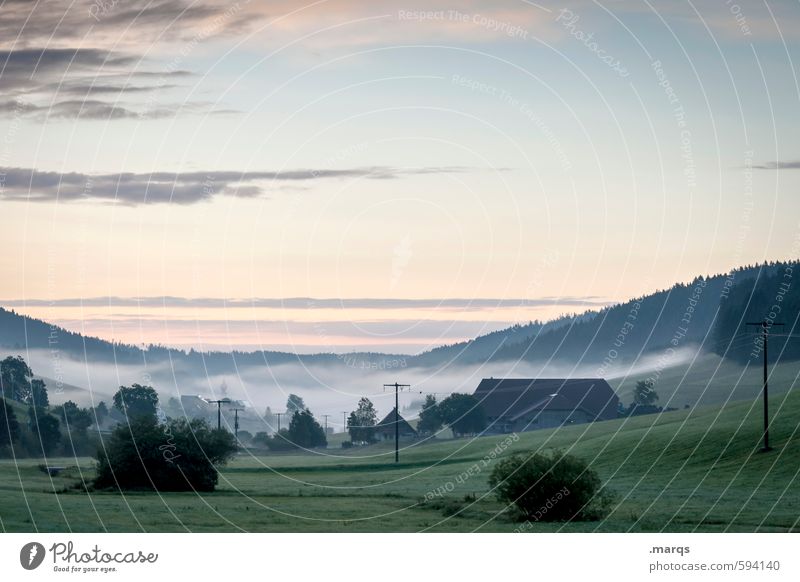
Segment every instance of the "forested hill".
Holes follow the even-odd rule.
[[[743,342],[741,334],[747,332],[737,324],[743,315],[750,321],[757,321],[767,317],[785,272],[795,270],[800,275],[797,262],[744,267],[726,274],[698,278],[687,284],[677,284],[671,288],[601,310],[595,317],[577,320],[565,326],[532,334],[522,341],[504,346],[495,353],[492,359],[540,361],[551,359],[595,363],[610,358],[617,362],[632,361],[645,353],[702,344],[705,350],[724,354],[729,345],[736,346]],[[791,286],[783,300],[782,317],[787,321],[787,332],[797,320],[800,285]],[[787,359],[800,357],[798,347],[784,353]],[[737,352],[740,359],[744,356],[741,350]],[[749,300],[755,286],[756,292]]]
[[[746,277],[734,286],[722,304],[715,331],[715,341],[713,349],[717,354],[732,358],[742,363],[753,361],[760,363],[762,357],[758,337],[759,329],[746,325],[753,322],[766,321],[770,324],[780,323],[784,325],[769,328],[769,360],[800,360],[800,331],[798,327],[800,315],[800,266],[796,263],[789,263],[757,276]]]
[[[0,307],[0,349],[6,352],[23,355],[28,350],[54,350],[62,357],[97,363],[112,363],[126,365],[139,365],[170,360],[176,365],[182,364],[189,368],[205,370],[209,373],[230,373],[240,366],[251,366],[276,365],[293,362],[312,363],[334,363],[342,361],[343,357],[332,354],[295,355],[290,353],[273,351],[245,352],[200,352],[193,350],[186,351],[153,344],[142,348],[128,344],[109,341],[76,333],[38,319],[22,315]],[[353,354],[347,362],[354,367],[361,360],[373,362],[377,359],[399,357],[379,354]]]
[[[783,328],[774,328],[769,354],[782,355],[782,359],[800,359],[800,340],[796,331],[800,309],[800,284],[791,277],[800,278],[800,264],[779,262],[741,268],[726,274],[705,277],[598,311],[541,322],[517,325],[464,342],[435,349],[403,360],[407,366],[432,366],[468,364],[505,360],[542,361],[552,359],[574,363],[600,363],[611,356],[618,363],[636,360],[640,355],[666,349],[703,344],[704,350],[732,356],[742,362],[759,355],[752,352],[754,330],[745,328],[744,322],[768,319],[777,304],[780,308],[776,318],[787,325]],[[87,361],[137,365],[147,362],[168,360],[213,373],[228,373],[238,366],[274,365],[291,362],[346,365],[357,371],[362,361],[373,367],[401,356],[371,353],[298,355],[281,352],[209,352],[186,351],[160,346],[138,347],[81,335],[0,307],[0,349],[23,354],[26,350],[57,349],[64,356]]]
[[[581,321],[587,321],[597,316],[597,311],[591,311],[578,315],[566,315],[547,322],[534,321],[529,323],[516,325],[480,336],[474,339],[438,347],[412,358],[414,364],[424,366],[436,366],[444,364],[476,364],[492,360],[504,347],[525,342],[533,336],[551,331]]]

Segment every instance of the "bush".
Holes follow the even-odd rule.
[[[354,446],[353,445],[352,441],[343,441],[341,444],[341,448],[346,449],[352,448]]]
[[[608,513],[613,497],[608,491],[603,489],[599,476],[583,460],[556,450],[551,455],[535,454],[531,456],[514,455],[497,463],[489,478],[489,483],[496,491],[498,499],[516,507],[522,520],[539,521],[583,521],[600,519]]]
[[[205,420],[198,419],[190,420],[182,419],[172,420],[165,424],[160,424],[150,417],[143,416],[117,427],[106,442],[105,450],[99,450],[97,456],[98,463],[97,476],[93,485],[97,488],[111,488],[123,490],[189,491],[214,491],[218,478],[216,465],[224,463],[236,452],[237,447],[233,434],[221,429],[212,429]]]

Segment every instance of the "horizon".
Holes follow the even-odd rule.
[[[760,264],[735,266],[726,271],[699,275],[678,281],[667,287],[653,289],[646,293],[613,301],[602,301],[596,297],[562,302],[564,298],[545,298],[537,300],[476,298],[419,299],[383,298],[350,298],[346,299],[305,297],[232,299],[213,298],[149,297],[94,297],[57,299],[0,300],[1,308],[86,336],[139,348],[161,347],[183,351],[216,352],[227,353],[236,351],[250,353],[266,351],[300,355],[343,355],[365,353],[390,356],[417,356],[438,348],[469,341],[494,332],[535,323],[547,324],[564,318],[576,318],[617,306],[668,290],[678,285],[687,285],[698,279],[726,277],[746,269],[762,268],[777,264],[796,263],[798,259],[786,261],[766,261]],[[323,338],[328,351],[314,351],[320,344],[212,344],[206,339],[214,335],[208,321],[197,319],[189,322],[195,329],[194,338],[203,338],[200,343],[165,343],[157,341],[130,343],[118,337],[104,335],[103,330],[118,324],[119,314],[98,319],[89,318],[84,310],[126,307],[136,307],[138,311],[134,324],[142,333],[148,320],[141,314],[142,308],[158,308],[216,310],[253,310],[287,312],[313,310],[316,315],[327,312],[334,314],[343,310],[384,313],[388,309],[416,313],[420,306],[452,314],[454,309],[461,309],[478,319],[471,321],[479,331],[471,335],[454,336],[449,342],[419,344],[425,346],[415,351],[380,351],[381,344],[342,344],[338,352],[327,330],[331,324],[342,324],[341,320],[314,320],[309,322],[319,338]],[[538,310],[556,305],[573,305],[584,302],[587,306],[583,311],[563,312],[551,316],[498,322],[485,320],[482,316],[487,311],[528,308]],[[226,318],[224,324],[228,330],[232,322],[252,325],[260,335],[265,319]],[[77,308],[81,310],[81,317],[67,320],[47,316],[55,312]],[[154,320],[155,332],[146,337],[158,337],[157,330],[169,327],[167,320]],[[416,322],[436,322],[444,327],[453,321],[415,319]],[[406,320],[398,319],[380,322],[404,325]],[[291,320],[280,320],[278,324],[288,328]],[[365,333],[364,338],[375,337]],[[360,322],[346,322],[356,325]],[[438,327],[432,330],[439,333]]]

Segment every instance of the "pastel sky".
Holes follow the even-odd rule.
[[[251,1],[106,0],[63,2],[5,0],[0,7],[0,241],[0,304],[95,335],[136,343],[157,342],[180,346],[339,352],[358,349],[411,353],[533,319],[583,311],[747,263],[788,258],[800,231],[800,87],[797,76],[800,6],[795,0],[762,2],[684,1],[461,2]]]

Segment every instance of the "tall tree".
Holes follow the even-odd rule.
[[[21,356],[7,356],[0,364],[0,387],[2,387],[2,396],[20,402],[28,402],[31,394],[31,381],[33,374],[32,370]]]
[[[61,440],[61,433],[59,429],[59,422],[57,418],[48,413],[44,408],[31,406],[28,413],[29,419],[29,428],[33,433],[39,444],[44,455],[46,455],[53,451],[59,444]]]
[[[27,403],[33,406],[40,407],[45,407],[49,406],[49,400],[48,393],[45,382],[40,379],[32,379],[30,383],[31,390],[30,391],[30,396]]]
[[[158,393],[151,387],[137,384],[133,384],[129,387],[121,386],[113,397],[114,407],[129,419],[144,417],[151,417],[155,419],[158,402]]]
[[[19,423],[12,407],[8,404],[4,398],[0,398],[0,447],[6,446],[11,444],[19,438]]]
[[[377,422],[377,413],[373,404],[368,398],[363,397],[359,400],[357,409],[350,414],[347,423],[348,429],[352,442],[356,443],[367,442],[373,442],[375,433],[375,426]]]
[[[442,426],[442,420],[435,396],[431,395],[426,395],[425,401],[419,414],[417,429],[421,434],[435,434]]]
[[[311,412],[307,409],[294,413],[290,422],[288,439],[294,444],[299,447],[308,448],[323,446],[327,446],[327,440],[322,427],[315,419]]]
[[[301,397],[295,394],[290,394],[287,400],[286,409],[287,414],[291,417],[295,413],[306,409],[306,405]]]
[[[98,428],[100,428],[105,420],[109,415],[109,411],[107,406],[105,402],[101,401],[94,409],[94,421]]]
[[[454,393],[442,401],[438,406],[442,421],[450,427],[456,436],[479,433],[486,428],[486,419],[485,412],[479,401],[473,395]]]

